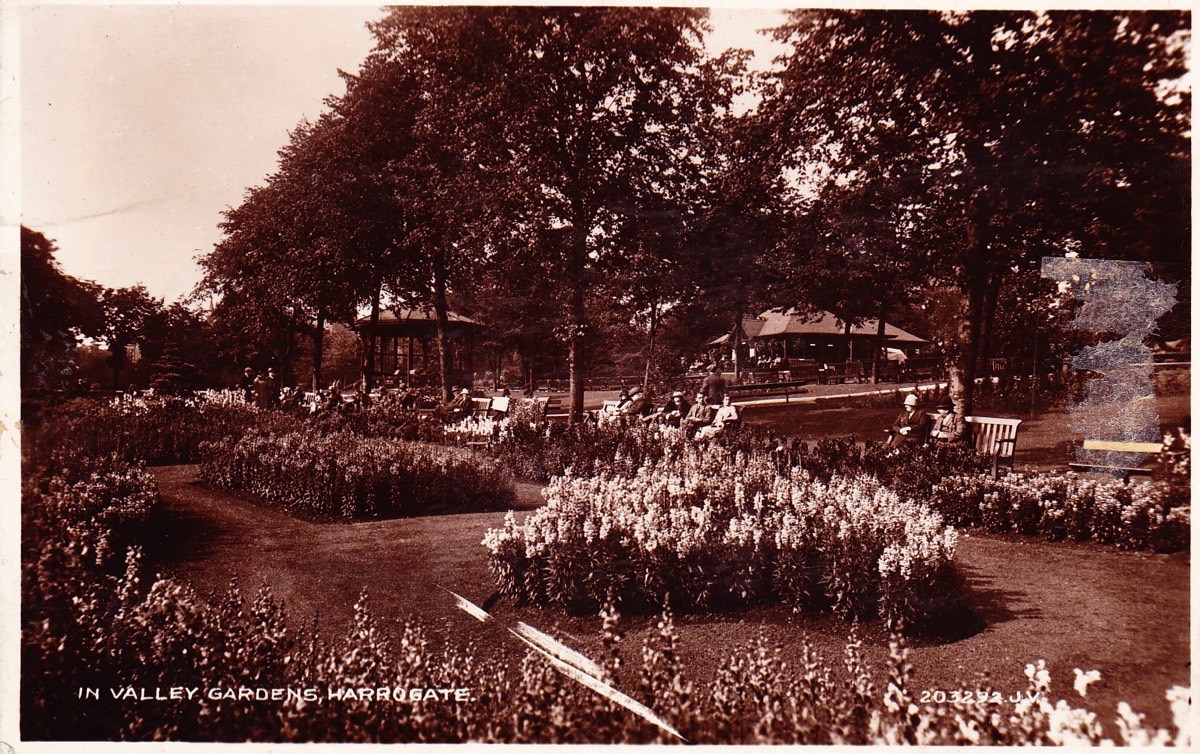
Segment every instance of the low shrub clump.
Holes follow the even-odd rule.
[[[36,430],[24,436],[35,446],[34,455],[58,465],[72,460],[113,456],[132,462],[139,461],[151,465],[199,463],[201,443],[240,435],[252,427],[284,432],[300,426],[298,419],[274,411],[260,411],[247,404],[210,401],[202,397],[189,398],[154,396],[105,400],[77,399],[46,409],[38,418]]]
[[[443,424],[422,413],[402,409],[393,402],[377,402],[346,412],[322,412],[310,417],[304,417],[306,426],[327,433],[348,431],[367,437],[375,437],[420,442],[435,443],[445,441]]]
[[[610,470],[587,476],[568,475],[554,479],[544,493],[548,503],[519,524],[511,513],[502,528],[489,531],[484,541],[501,592],[520,601],[537,604],[561,604],[578,611],[594,610],[611,591],[622,603],[641,610],[666,600],[683,609],[705,609],[780,599],[800,610],[816,612],[830,609],[848,618],[875,618],[921,626],[957,600],[958,584],[952,561],[956,538],[935,513],[903,500],[869,476],[835,477],[823,482],[797,470],[789,476],[779,475],[764,456],[748,456],[718,447],[700,447],[680,442],[664,460],[627,471],[627,459],[617,459]]]
[[[664,456],[664,445],[679,437],[678,431],[666,428],[601,426],[588,422],[570,424],[557,422],[543,423],[527,420],[518,412],[497,427],[490,427],[496,440],[491,449],[493,457],[518,477],[538,481],[546,481],[569,471],[578,476],[587,476],[605,469],[619,456],[634,464],[658,460]]]
[[[952,524],[981,527],[989,531],[1041,536],[1054,540],[1068,538],[1080,541],[1091,539],[1104,544],[1113,544],[1122,549],[1170,552],[1186,549],[1190,542],[1190,495],[1187,486],[1158,481],[1139,483],[1091,479],[1073,474],[1008,474],[995,479],[985,476],[952,476],[933,487],[930,504]]]
[[[293,513],[345,519],[410,516],[451,512],[501,510],[511,506],[516,492],[511,477],[504,471],[454,449],[361,436],[347,432],[324,434],[314,430],[300,430],[281,434],[252,431],[239,438],[229,438],[204,444],[200,478],[217,486],[254,493]]]

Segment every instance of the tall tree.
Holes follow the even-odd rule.
[[[100,288],[93,283],[79,280],[63,272],[54,255],[57,250],[55,243],[40,232],[21,226],[21,292],[20,315],[21,379],[24,388],[57,386],[80,336],[99,336],[103,330],[103,313],[99,302]]]
[[[347,95],[330,102],[356,141],[364,145],[366,162],[386,192],[387,204],[393,211],[392,248],[397,257],[384,280],[391,293],[413,305],[433,311],[436,326],[442,391],[448,400],[451,386],[450,350],[447,338],[450,296],[463,288],[486,256],[486,234],[494,203],[485,199],[502,185],[492,169],[499,153],[487,150],[491,113],[487,106],[490,82],[503,74],[493,68],[486,79],[479,78],[480,58],[490,60],[488,51],[477,44],[486,17],[477,8],[393,8],[381,21],[369,25],[378,43],[358,74],[347,78]]]
[[[127,347],[139,344],[146,338],[146,324],[163,313],[163,300],[152,297],[142,285],[104,290],[101,296],[104,320],[102,336],[109,352],[107,361],[112,373],[112,389],[121,389],[121,374],[128,362]]]
[[[1091,256],[1125,256],[1178,260],[1186,249],[1186,238],[1158,226],[1167,214],[1172,228],[1187,227],[1186,188],[1190,96],[1177,83],[1186,70],[1187,14],[1171,12],[899,12],[798,10],[775,35],[793,46],[763,108],[765,119],[778,142],[774,167],[806,180],[811,191],[906,177],[913,189],[906,202],[922,209],[926,242],[938,250],[939,279],[963,292],[951,376],[958,410],[971,411],[975,373],[987,319],[1011,270],[1032,268],[1040,256],[1079,248]],[[1170,207],[1156,203],[1167,196]]]
[[[518,211],[522,226],[540,231],[547,272],[557,281],[565,341],[568,347],[572,420],[582,416],[584,380],[590,329],[588,292],[597,286],[601,265],[618,267],[635,252],[637,233],[622,233],[622,227],[636,219],[637,200],[650,187],[672,182],[676,174],[697,165],[698,128],[709,124],[705,111],[722,103],[698,95],[708,92],[701,39],[706,28],[704,10],[673,8],[513,8],[497,19],[498,32],[512,52],[503,56],[510,61],[513,74],[501,91],[506,135],[514,153],[520,188]]]

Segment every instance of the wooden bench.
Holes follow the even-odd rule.
[[[589,414],[591,419],[598,422],[601,420],[601,417],[612,417],[616,408],[620,404],[620,400],[603,400],[600,408],[587,413]]]
[[[1085,440],[1081,448],[1086,451],[1103,451],[1135,455],[1157,455],[1163,453],[1164,445],[1160,442],[1133,442],[1090,440]],[[1096,471],[1110,473],[1125,479],[1132,475],[1150,475],[1154,469],[1148,466],[1113,465],[1080,461],[1070,463],[1069,467],[1076,471]]]
[[[472,398],[473,407],[471,417],[477,419],[488,417],[492,404],[492,398]]]
[[[968,426],[976,452],[990,458],[993,479],[998,475],[998,466],[1002,462],[1012,469],[1015,458],[1015,451],[1019,427],[1022,419],[970,416],[964,420]]]
[[[534,422],[539,425],[550,419],[564,419],[568,417],[568,413],[564,410],[562,397],[556,396],[536,396],[531,399],[534,406]]]
[[[791,394],[801,391],[798,390],[809,383],[805,380],[792,380],[794,381],[730,386],[725,389],[725,393],[732,398],[744,398],[758,396],[784,395],[786,402]]]

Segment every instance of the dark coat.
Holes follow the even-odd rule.
[[[911,445],[922,444],[925,440],[927,421],[926,415],[920,411],[914,411],[910,414],[905,410],[895,420],[890,429],[890,437],[887,444],[887,448],[896,448],[902,445]],[[901,432],[905,428],[909,428],[907,433]]]

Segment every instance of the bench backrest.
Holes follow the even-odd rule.
[[[1145,442],[1125,442],[1115,441],[1085,440],[1083,444],[1083,450],[1109,451],[1148,454],[1156,454],[1162,452],[1164,445],[1160,442],[1153,443]]]
[[[486,415],[491,406],[492,402],[492,398],[481,398],[477,397],[472,399],[473,405],[473,415],[477,417]]]
[[[971,427],[971,432],[977,453],[1002,458],[1011,458],[1015,451],[1016,440],[1021,419],[967,416],[965,420]]]

